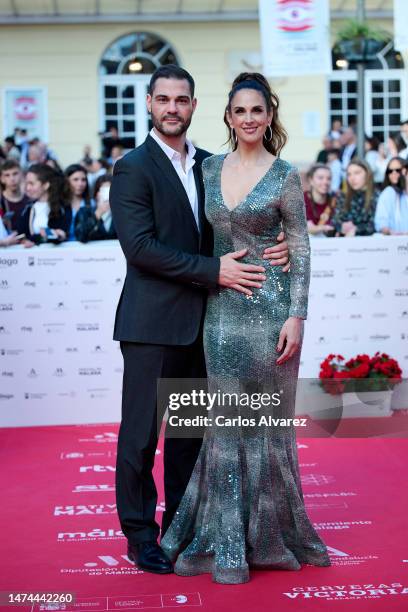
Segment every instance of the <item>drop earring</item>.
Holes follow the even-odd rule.
[[[272,140],[273,134],[272,130],[271,125],[268,125],[266,130],[265,133],[264,137],[267,142],[270,142]],[[269,128],[269,136],[268,138],[267,134]]]

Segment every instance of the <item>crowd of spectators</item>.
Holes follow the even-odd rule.
[[[357,140],[355,126],[343,127],[337,119],[323,141],[323,149],[318,153],[316,161],[306,174],[307,187],[304,193],[309,234],[322,237],[339,236],[368,236],[377,232],[386,235],[395,235],[408,234],[408,120],[402,122],[398,133],[390,135],[385,144],[380,142],[374,137],[366,137],[365,146],[365,159],[357,158]]]
[[[0,149],[0,247],[21,243],[27,248],[45,242],[57,243],[75,240],[83,242],[116,238],[109,202],[109,192],[114,164],[124,153],[123,145],[115,128],[111,128],[108,134],[102,134],[102,158],[93,158],[90,146],[85,146],[81,160],[62,169],[54,152],[37,138],[29,140],[24,130],[16,129],[14,135],[6,138]],[[372,137],[366,137],[365,159],[357,159],[356,126],[343,127],[340,121],[335,120],[323,142],[324,148],[318,153],[316,161],[306,173],[305,206],[309,234],[321,237],[344,236],[368,236],[377,232],[385,235],[408,234],[408,120],[401,123],[400,132],[390,136],[385,144]]]
[[[62,169],[55,154],[43,143],[37,139],[28,140],[24,130],[16,130],[14,135],[7,138],[0,150],[0,247],[20,244],[29,247],[46,242],[57,244],[67,240],[86,242],[93,240],[116,239],[116,235],[109,203],[109,194],[113,165],[123,154],[123,145],[112,137],[110,141],[106,137],[102,142],[106,156],[94,160],[90,147],[86,145],[81,160]]]

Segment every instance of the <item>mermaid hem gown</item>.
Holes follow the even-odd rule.
[[[225,155],[214,155],[203,162],[206,214],[214,229],[214,257],[245,248],[249,250],[243,261],[263,265],[263,249],[272,244],[283,227],[288,242],[291,266],[289,274],[280,267],[265,266],[267,279],[261,289],[254,289],[251,298],[231,289],[219,287],[209,295],[204,328],[204,341],[209,391],[241,398],[244,393],[279,393],[280,403],[277,409],[242,407],[238,401],[232,406],[215,405],[210,416],[226,418],[240,416],[254,419],[256,426],[211,426],[206,429],[201,449],[186,491],[172,522],[161,542],[161,546],[175,565],[176,574],[187,576],[210,572],[215,582],[232,584],[249,581],[249,568],[299,570],[302,564],[329,566],[330,562],[326,547],[317,534],[306,513],[300,480],[295,431],[293,424],[285,427],[258,425],[261,415],[293,419],[300,357],[300,351],[282,365],[276,366],[278,337],[283,324],[289,316],[306,318],[310,267],[310,249],[299,172],[279,157],[246,197],[232,211],[227,208],[221,193],[221,172]]]

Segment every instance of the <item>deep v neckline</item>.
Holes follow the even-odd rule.
[[[272,171],[276,163],[280,159],[277,156],[272,163],[266,171],[258,181],[245,196],[244,198],[239,201],[237,205],[231,208],[227,204],[222,192],[222,188],[221,181],[222,172],[225,160],[228,154],[228,152],[222,156],[219,173],[219,189],[223,206],[231,213],[244,204],[248,199],[255,191],[259,186]]]

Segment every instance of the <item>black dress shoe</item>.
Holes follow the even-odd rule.
[[[128,558],[136,564],[141,569],[145,571],[160,574],[173,573],[173,565],[156,541],[149,541],[134,545],[128,543]]]

